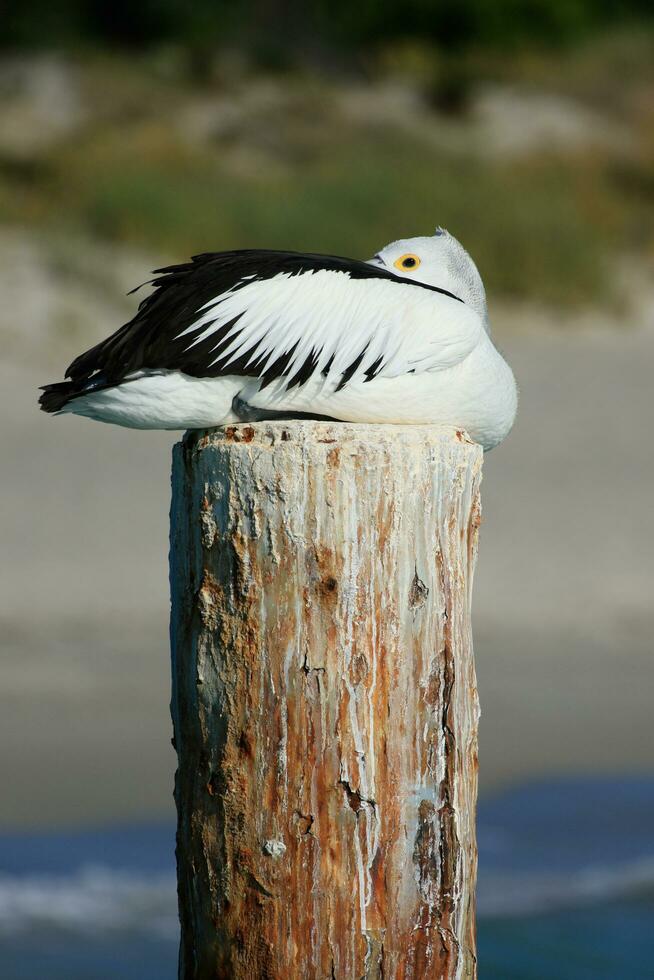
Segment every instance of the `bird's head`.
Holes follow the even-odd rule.
[[[438,227],[433,237],[418,237],[398,240],[386,246],[370,260],[369,264],[382,268],[409,281],[417,281],[446,290],[457,296],[480,316],[487,331],[489,326],[485,291],[481,277],[474,262],[457,239],[444,229]]]

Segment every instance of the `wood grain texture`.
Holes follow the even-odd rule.
[[[428,426],[374,426],[294,421],[245,424],[190,434],[174,450],[171,549],[173,681],[172,709],[179,766],[177,776],[179,901],[182,926],[180,978],[236,980],[467,978],[476,977],[474,903],[476,864],[475,825],[478,708],[469,610],[480,513],[481,449],[460,432]]]

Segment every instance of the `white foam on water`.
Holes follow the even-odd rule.
[[[89,933],[126,932],[145,934],[162,938],[175,938],[179,932],[175,876],[170,874],[137,874],[89,864],[68,875],[46,874],[11,875],[0,872],[0,935],[11,935],[36,928]]]
[[[542,872],[508,873],[493,873],[480,876],[477,898],[478,915],[483,918],[525,916],[601,902],[606,899],[636,897],[654,894],[654,858],[649,858],[604,868],[593,866],[568,872],[552,873]]]

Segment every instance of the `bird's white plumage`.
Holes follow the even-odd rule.
[[[144,368],[125,375],[118,383],[76,393],[59,410],[131,427],[168,429],[206,427],[234,421],[234,398],[246,403],[255,411],[300,412],[330,416],[343,421],[451,424],[463,428],[487,449],[497,445],[509,432],[516,414],[517,391],[512,372],[491,341],[484,286],[475,265],[456,239],[439,229],[434,237],[401,240],[386,247],[369,263],[392,274],[368,277],[362,268],[345,260],[318,262],[310,255],[307,269],[241,276],[206,302],[206,291],[190,322],[170,334],[174,348],[192,359],[192,376],[182,367],[166,369],[165,352],[161,368]],[[398,274],[404,252],[419,258],[413,269]]]

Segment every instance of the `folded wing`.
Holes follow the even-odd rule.
[[[79,385],[114,385],[137,372],[177,370],[194,377],[247,376],[260,379],[263,386],[282,378],[289,389],[321,375],[336,391],[353,381],[449,368],[468,356],[484,330],[478,316],[450,292],[413,282],[366,263],[334,257],[288,253],[247,251],[198,256],[191,263],[165,269],[132,321],[72,363],[66,375]]]

